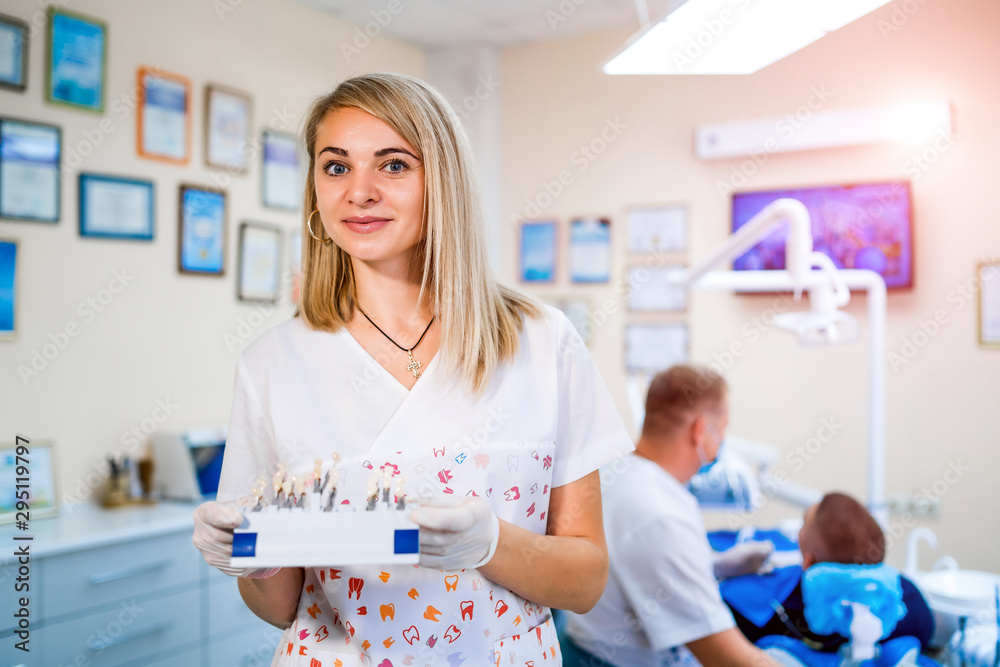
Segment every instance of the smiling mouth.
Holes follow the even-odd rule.
[[[384,218],[371,217],[367,217],[348,218],[343,221],[350,230],[359,233],[369,233],[377,231],[386,225],[392,220]]]

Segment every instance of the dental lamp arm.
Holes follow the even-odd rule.
[[[685,287],[690,288],[706,273],[717,266],[741,256],[769,234],[785,220],[789,226],[786,242],[786,269],[792,278],[796,300],[800,297],[804,281],[811,268],[812,235],[808,210],[803,203],[794,199],[785,198],[774,201],[730,236],[703,261],[686,273]]]

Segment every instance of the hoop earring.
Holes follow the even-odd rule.
[[[318,212],[318,208],[312,212],[307,220],[307,228],[311,236],[317,241],[323,243],[332,243],[332,238],[321,239],[315,235],[311,227],[311,223],[312,217]]]

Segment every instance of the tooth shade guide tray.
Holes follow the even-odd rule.
[[[267,507],[262,511],[245,511],[243,524],[234,530],[234,542],[231,563],[238,567],[320,567],[342,565],[394,565],[419,564],[419,528],[408,516],[417,503],[408,503],[404,511],[381,504],[374,510],[368,511],[348,505],[336,505],[334,512],[318,510],[319,494],[312,494],[314,501],[309,507],[292,509]]]

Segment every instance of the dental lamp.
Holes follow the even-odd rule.
[[[805,291],[809,298],[809,309],[775,316],[775,325],[796,334],[801,343],[806,345],[841,344],[856,341],[859,327],[854,318],[841,310],[849,302],[851,288],[867,292],[869,328],[868,485],[868,508],[881,525],[887,525],[888,513],[884,500],[885,454],[884,432],[886,287],[883,277],[871,270],[837,269],[828,256],[814,251],[808,210],[800,201],[786,198],[774,201],[735,232],[696,266],[678,274],[675,280],[687,290],[704,289],[727,290],[739,292],[792,292],[797,302]],[[785,270],[712,270],[739,257],[785,222],[787,226]],[[630,398],[635,411],[637,388],[634,381],[630,387]],[[642,412],[636,412],[637,419],[641,424]]]

